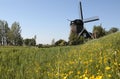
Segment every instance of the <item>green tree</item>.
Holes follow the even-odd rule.
[[[118,31],[119,31],[119,29],[115,27],[113,27],[107,32],[110,33],[114,33]]]
[[[0,20],[0,45],[2,45],[2,41],[3,33],[2,34],[3,29],[2,31],[4,25],[3,21]]]
[[[84,43],[85,38],[81,36],[78,36],[76,33],[72,32],[71,31],[69,38],[69,45],[78,45]]]
[[[4,21],[0,20],[0,44],[7,45],[9,40],[8,38],[8,34],[10,30],[10,27],[9,29],[7,21]]]
[[[55,42],[56,47],[57,46],[66,46],[67,44],[67,42],[65,40],[61,39]]]
[[[8,45],[10,40],[9,38],[9,35],[10,29],[6,20],[4,25],[5,27],[5,31],[6,41]]]
[[[21,36],[21,28],[19,23],[18,22],[14,22],[11,27],[10,31],[10,35],[9,33],[10,37],[9,35],[11,42],[14,46],[15,45],[22,45],[23,44],[23,40]]]
[[[37,45],[36,44],[36,40],[33,38],[32,37],[30,45],[33,46]]]
[[[104,36],[106,32],[104,28],[103,30],[103,28],[100,24],[99,26],[94,26],[93,30],[93,34],[94,38],[98,38]]]
[[[24,40],[24,44],[27,46],[35,46],[36,44],[36,40],[34,38],[30,39],[29,40],[28,38]]]
[[[37,46],[38,48],[42,48],[43,46],[43,44],[38,44]]]

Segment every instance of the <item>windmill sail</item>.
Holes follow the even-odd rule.
[[[89,18],[83,20],[84,23],[86,23],[99,20],[99,17],[97,16]]]
[[[83,20],[83,16],[82,7],[81,1],[80,4],[80,10],[81,20]]]

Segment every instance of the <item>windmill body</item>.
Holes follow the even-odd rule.
[[[92,38],[92,34],[87,31],[84,27],[84,23],[86,23],[99,20],[99,18],[97,17],[93,17],[85,19],[83,19],[82,5],[80,1],[80,10],[81,18],[80,19],[76,19],[70,22],[71,30],[71,32],[73,32],[77,34],[78,36],[82,36],[86,38]]]

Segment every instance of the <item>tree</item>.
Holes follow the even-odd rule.
[[[115,27],[113,27],[107,32],[110,33],[114,33],[118,31],[119,31],[119,29]]]
[[[78,35],[75,33],[71,31],[69,38],[69,44],[72,45],[76,45],[77,43]]]
[[[65,40],[61,39],[55,42],[56,47],[57,46],[66,46],[67,44],[67,42]]]
[[[104,36],[106,32],[105,33],[105,29],[102,29],[104,28],[100,25],[98,26],[94,26],[93,31],[93,36],[94,38],[98,38]]]
[[[52,39],[51,45],[55,45],[55,39]]]
[[[4,25],[3,21],[0,20],[0,43],[2,46],[3,38],[3,29]]]
[[[9,36],[12,44],[15,45],[22,45],[23,44],[23,40],[21,36],[21,28],[19,23],[18,22],[14,22],[11,27],[10,32],[10,36]]]
[[[32,38],[31,41],[30,45],[33,46],[37,45],[36,44],[36,40]]]
[[[36,40],[34,38],[30,39],[29,40],[28,38],[24,40],[24,44],[27,46],[35,46],[36,44]]]
[[[84,42],[85,38],[81,36],[77,36],[79,35],[71,31],[69,38],[69,45],[75,45],[82,44]]]
[[[5,33],[6,40],[6,44],[9,44],[9,40],[8,36],[10,31],[10,27],[9,29],[7,21],[4,21]]]
[[[11,27],[10,29],[7,22],[8,21],[4,21],[0,20],[0,44],[3,45],[22,45],[23,43],[23,39],[21,35],[21,28],[19,23],[18,22],[14,22]]]
[[[42,48],[43,46],[43,44],[38,44],[37,46],[38,48]]]
[[[10,27],[9,29],[7,21],[4,21],[0,20],[0,44],[3,45],[7,45],[9,40],[8,38],[8,34],[10,30]]]

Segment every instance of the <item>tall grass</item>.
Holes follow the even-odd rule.
[[[97,40],[93,40],[83,45],[77,46],[60,47],[44,48],[24,47],[0,47],[0,79],[120,79],[120,38],[120,33],[114,33],[116,34],[111,34],[113,35],[106,36]]]

